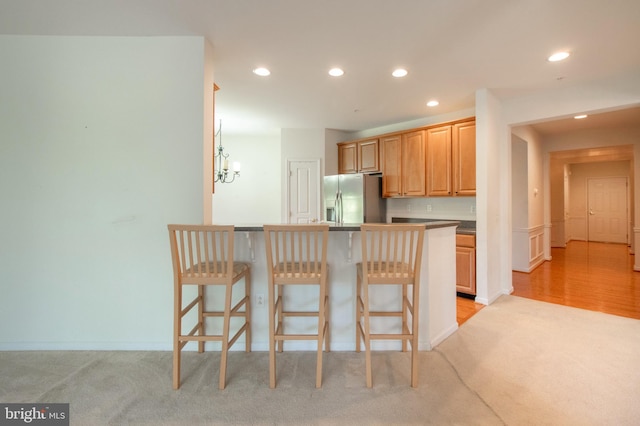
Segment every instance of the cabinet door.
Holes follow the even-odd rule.
[[[402,194],[408,196],[425,196],[426,192],[425,175],[425,142],[424,131],[417,131],[408,133],[402,135]]]
[[[374,139],[372,140],[362,141],[357,143],[358,161],[358,168],[360,172],[368,173],[371,172],[376,172],[380,171],[379,154],[379,146],[378,139]]]
[[[475,121],[472,122],[460,123],[453,126],[452,145],[452,160],[454,195],[465,196],[476,196],[476,134]]]
[[[427,130],[427,196],[452,196],[451,173],[451,126],[444,126]]]
[[[383,197],[396,197],[401,196],[401,171],[402,167],[401,156],[401,137],[397,135],[380,139],[380,150],[382,158],[382,187]]]
[[[354,141],[354,143],[346,143],[338,145],[338,174],[353,173],[357,173],[357,145]]]
[[[462,293],[474,295],[476,294],[475,264],[475,249],[467,247],[456,246],[456,291]]]

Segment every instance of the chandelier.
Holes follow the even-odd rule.
[[[233,170],[229,170],[229,159],[228,161],[229,154],[225,153],[221,141],[221,119],[219,122],[219,128],[213,138],[218,137],[218,141],[219,143],[216,149],[217,153],[214,156],[214,182],[226,183],[230,183],[234,181],[236,177],[240,175],[240,163],[236,162],[233,163]]]

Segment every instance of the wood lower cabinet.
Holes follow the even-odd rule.
[[[475,260],[476,256],[475,243],[475,235],[457,234],[456,237],[456,291],[462,293],[472,295],[476,295],[476,273]]]
[[[379,142],[377,138],[367,140],[348,142],[343,142],[338,144],[338,173],[342,174],[355,173],[371,173],[380,171],[380,165]]]
[[[425,138],[424,131],[420,130],[386,137],[380,139],[380,148],[382,155],[383,197],[406,197],[425,196],[426,192],[425,177]]]

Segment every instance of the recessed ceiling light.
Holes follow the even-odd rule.
[[[435,106],[439,105],[439,102],[436,100],[431,100],[427,102],[427,106],[431,107],[435,107]]]
[[[397,77],[395,78],[405,77],[408,73],[406,69],[398,68],[392,72],[392,76]]]
[[[582,119],[587,118],[587,115],[585,114],[581,114],[583,115],[578,115],[573,118],[575,119]]]
[[[555,62],[563,60],[569,57],[570,53],[565,51],[561,52],[557,52],[548,57],[548,61],[553,62]]]
[[[254,74],[261,76],[268,76],[270,75],[270,71],[266,68],[262,67],[258,67],[253,70]]]
[[[333,68],[329,70],[329,75],[336,77],[338,77],[344,75],[344,71],[342,69],[338,68]]]

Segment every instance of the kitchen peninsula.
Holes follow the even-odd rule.
[[[420,285],[419,350],[430,350],[457,330],[456,310],[456,233],[457,221],[426,222]],[[360,224],[341,224],[330,226],[328,252],[329,275],[331,346],[333,351],[355,351],[355,323],[356,263],[361,261]],[[252,270],[252,347],[256,350],[268,350],[268,335],[267,272],[264,235],[262,225],[235,225],[234,255],[236,260],[250,262]],[[379,311],[400,304],[401,296],[399,289],[381,286],[371,298]],[[306,286],[291,290],[286,297],[295,297],[298,303],[309,301],[308,310],[317,309],[317,294],[304,294],[313,291]],[[309,341],[285,342],[287,348],[294,350],[315,350],[315,342]],[[372,349],[400,349],[400,341],[372,341]],[[296,324],[291,324],[292,329],[303,332]],[[316,324],[309,323],[310,330]]]

